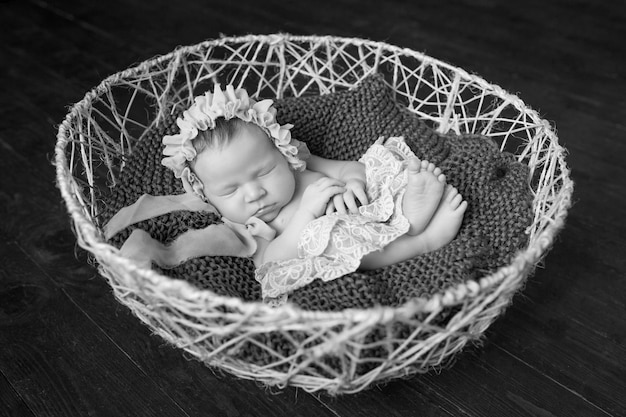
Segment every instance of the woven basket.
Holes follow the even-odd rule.
[[[311,391],[325,390],[332,394],[356,392],[380,382],[437,368],[447,363],[469,342],[477,339],[508,304],[551,245],[557,232],[563,227],[573,188],[562,149],[551,126],[517,97],[465,71],[425,55],[383,43],[357,39],[277,34],[217,39],[179,49],[106,78],[73,107],[59,128],[56,149],[57,182],[72,219],[79,244],[94,255],[102,275],[107,278],[118,300],[162,337],[208,364],[239,376],[281,387],[292,385]],[[139,268],[103,239],[99,204],[109,188],[117,185],[128,156],[149,131],[163,123],[175,111],[190,106],[192,97],[217,82],[245,86],[252,96],[277,98],[328,93],[348,89],[372,73],[382,74],[397,100],[439,132],[477,133],[490,138],[530,169],[529,183],[533,197],[533,219],[526,248],[512,256],[512,262],[483,277],[447,288],[428,298],[415,298],[398,306],[335,311],[307,311],[290,304],[278,308],[202,290],[182,280],[173,280],[153,270]],[[260,364],[241,359],[235,352],[244,344],[253,344],[275,356],[273,361]],[[289,345],[289,355],[274,352],[269,342],[276,335]]]

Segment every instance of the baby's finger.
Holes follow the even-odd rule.
[[[355,197],[353,193],[349,190],[343,194],[343,198],[345,205],[350,213],[354,213],[353,214],[358,212],[358,207],[354,197]]]
[[[343,194],[338,194],[333,197],[335,209],[338,213],[343,214],[347,214],[347,211],[344,203]]]
[[[326,211],[326,215],[332,214],[335,211],[334,202],[333,200],[330,200],[327,206]]]
[[[356,198],[360,203],[361,205],[365,205],[369,204],[367,194],[365,190],[361,188],[357,188],[352,190]]]
[[[334,186],[329,186],[320,190],[319,191],[319,196],[326,201],[328,201],[332,198],[337,195],[341,195],[344,191],[345,193],[345,188],[342,186],[336,185],[332,185]]]

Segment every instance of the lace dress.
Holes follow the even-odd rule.
[[[366,254],[383,249],[386,245],[408,231],[410,225],[400,209],[407,182],[406,168],[408,160],[415,155],[401,137],[381,138],[367,150],[359,160],[366,166],[366,190],[370,204],[359,207],[359,214],[342,214],[336,213],[322,216],[310,222],[305,228],[298,243],[298,257],[290,260],[265,262],[256,269],[255,279],[261,283],[264,302],[274,305],[279,305],[285,302],[289,293],[317,279],[329,281],[355,271]],[[270,228],[266,225],[255,230]]]

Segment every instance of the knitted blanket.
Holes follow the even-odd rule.
[[[395,102],[390,91],[380,76],[369,76],[354,89],[325,95],[276,100],[277,119],[281,124],[292,123],[292,137],[305,142],[313,154],[332,159],[357,160],[379,136],[403,136],[418,157],[431,161],[442,169],[449,183],[455,186],[469,203],[460,231],[452,242],[439,250],[375,271],[355,272],[329,282],[316,281],[290,294],[290,301],[308,310],[340,310],[346,308],[365,308],[377,305],[397,306],[414,297],[427,297],[453,285],[483,276],[506,264],[527,241],[525,230],[531,223],[531,195],[527,184],[528,168],[497,148],[491,140],[483,136],[438,134],[415,115]],[[101,212],[102,225],[122,208],[135,202],[142,194],[165,195],[183,193],[182,186],[170,170],[161,165],[162,136],[176,131],[175,116],[169,122],[149,133],[128,158],[120,183],[105,200]],[[260,285],[254,280],[254,264],[247,258],[209,256],[190,260],[173,269],[159,271],[170,277],[185,280],[199,287],[223,295],[240,297],[244,300],[261,300]],[[131,226],[141,228],[163,243],[169,242],[188,229],[202,228],[221,221],[215,214],[180,211],[157,217]],[[111,238],[111,243],[119,248],[132,231],[130,227]]]

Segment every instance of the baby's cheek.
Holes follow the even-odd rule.
[[[295,179],[291,171],[278,176],[274,186],[277,193],[281,195],[285,201],[290,201],[294,194],[295,190]]]
[[[251,211],[243,204],[239,204],[231,200],[224,209],[224,210],[228,212],[228,215],[222,214],[226,217],[238,223],[244,223],[250,218],[253,213],[248,212]]]
[[[233,221],[235,221],[236,220],[232,218],[232,211],[228,204],[227,204],[220,198],[212,197],[214,198],[209,198],[209,201],[212,206],[219,212],[221,216],[225,217]]]

